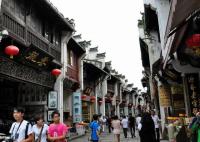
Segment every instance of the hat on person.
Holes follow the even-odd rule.
[[[17,107],[13,109],[13,112],[19,112],[24,113],[25,112],[24,108],[20,107]]]

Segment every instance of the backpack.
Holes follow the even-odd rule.
[[[28,137],[28,128],[30,124],[31,126],[31,123],[29,121],[26,125],[25,134],[25,139],[29,138]]]

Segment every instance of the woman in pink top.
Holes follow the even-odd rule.
[[[113,119],[112,123],[113,131],[113,133],[116,140],[117,138],[117,141],[115,142],[120,142],[120,128],[121,130],[120,120],[118,120],[118,116],[114,116]]]
[[[67,126],[65,124],[61,123],[60,122],[60,113],[58,111],[54,111],[52,114],[53,123],[49,126],[48,133],[48,140],[52,142],[66,142],[66,135],[68,131]]]

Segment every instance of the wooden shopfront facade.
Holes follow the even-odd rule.
[[[68,23],[56,10],[52,5],[52,4],[45,0],[30,1],[22,0],[2,0],[0,19],[0,30],[8,30],[8,35],[1,40],[0,45],[0,98],[1,96],[0,105],[0,118],[4,123],[5,125],[1,127],[1,132],[8,133],[8,129],[12,121],[12,113],[13,107],[20,106],[24,106],[26,110],[25,119],[32,120],[35,115],[39,113],[43,113],[47,121],[47,114],[48,106],[47,108],[48,93],[54,89],[54,85],[56,78],[51,73],[52,70],[56,68],[61,68],[61,32],[63,31],[72,30],[70,25]],[[13,57],[5,53],[5,48],[11,45],[17,47],[20,52]]]

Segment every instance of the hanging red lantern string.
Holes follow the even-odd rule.
[[[195,48],[200,47],[200,34],[193,34],[193,35],[186,39],[186,45],[191,48]]]
[[[57,77],[58,76],[61,74],[61,70],[59,69],[53,69],[51,72],[51,74]]]
[[[188,38],[187,37],[186,43],[187,47],[192,49],[196,55],[200,56],[200,34],[193,34],[193,35]]]
[[[86,95],[82,95],[81,98],[83,100],[85,100],[87,96]]]
[[[9,45],[11,46],[7,46],[5,49],[5,53],[10,56],[11,59],[13,59],[13,55],[14,56],[18,55],[19,51],[19,48],[13,45]]]
[[[90,99],[90,101],[94,103],[96,99],[96,97],[95,96],[91,96]]]

